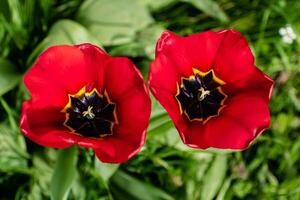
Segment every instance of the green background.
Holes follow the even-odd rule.
[[[72,0],[0,0],[0,199],[28,199],[32,200],[45,199],[101,199],[132,200],[185,199],[189,200],[234,199],[300,199],[300,77],[300,0],[242,0],[238,1],[230,0]],[[100,163],[94,156],[93,150],[75,147],[61,151],[38,146],[27,139],[19,132],[18,123],[21,103],[30,97],[22,82],[22,76],[33,63],[38,55],[49,46],[62,43],[75,44],[85,42],[90,42],[102,47],[112,56],[128,56],[133,60],[146,78],[150,63],[154,58],[155,43],[162,31],[167,29],[184,36],[209,29],[218,30],[223,28],[234,28],[243,33],[247,38],[256,57],[256,65],[275,80],[276,84],[270,106],[271,112],[271,128],[258,138],[250,148],[241,152],[226,151],[211,149],[206,151],[190,149],[182,144],[178,134],[168,116],[154,99],[152,113],[147,138],[147,143],[137,155],[129,161],[120,165],[109,165]],[[293,44],[283,44],[278,30],[288,24],[292,25],[297,37]]]

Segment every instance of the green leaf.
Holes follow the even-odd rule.
[[[299,193],[300,189],[300,177],[294,177],[296,178],[291,178],[284,181],[282,183],[279,188],[278,193],[281,195],[288,195],[289,193],[292,194],[292,193],[298,191]]]
[[[116,45],[123,44],[131,42],[134,38],[137,31],[141,30],[149,25],[153,20],[145,6],[134,0],[86,0],[80,8],[77,16],[77,20],[91,31],[105,45]]]
[[[211,166],[207,172],[204,178],[203,183],[202,191],[201,195],[201,199],[206,200],[210,200],[214,198],[220,189],[220,187],[221,187],[226,174],[227,168],[227,159],[226,155],[216,155],[215,159],[213,161]]]
[[[8,2],[7,0],[4,0],[0,1],[0,16],[2,15],[7,19],[9,19],[10,15],[10,11]]]
[[[64,19],[56,22],[51,28],[47,36],[34,50],[27,61],[27,65],[30,66],[34,61],[37,56],[43,51],[49,47],[55,45],[59,45],[66,44],[73,45],[83,43],[91,43],[101,47],[101,45],[97,39],[84,27],[76,22],[71,20]]]
[[[225,196],[227,192],[230,187],[231,183],[231,179],[229,178],[225,181],[224,181],[223,185],[220,190],[217,197],[216,196],[216,200],[221,200],[225,199]]]
[[[1,123],[3,124],[0,124],[0,150],[1,154],[0,159],[0,171],[7,171],[5,172],[16,170],[20,170],[21,171],[26,170],[27,166],[27,159],[29,156],[26,151],[26,148],[24,138],[19,132],[15,132],[11,129],[5,124]]]
[[[136,42],[132,42],[132,43],[125,44],[116,46],[112,48],[109,52],[110,55],[113,56],[119,56],[136,57],[144,57],[146,54],[144,49],[142,45],[142,44]]]
[[[114,46],[109,52],[111,56],[120,56],[139,57],[146,57],[146,55],[149,59],[154,60],[155,56],[155,48],[157,40],[165,29],[159,25],[152,25],[145,28],[137,33],[134,41],[126,44]],[[147,73],[148,71],[149,63],[148,65],[147,63]],[[141,65],[139,67],[141,70]]]
[[[114,164],[104,163],[100,161],[96,158],[95,159],[95,168],[96,170],[100,175],[103,179],[104,181],[108,181],[110,178],[116,171],[119,167],[119,164]]]
[[[137,38],[138,43],[140,43],[143,47],[146,54],[151,60],[154,60],[155,56],[155,48],[157,40],[165,29],[162,27],[158,25],[152,25],[154,26],[150,26],[144,29],[140,32],[138,33]]]
[[[5,60],[0,58],[0,96],[11,90],[19,83],[21,76],[18,72],[15,66],[9,62]]]
[[[195,8],[199,9],[200,10],[206,14],[221,21],[222,22],[228,22],[229,20],[228,16],[226,14],[216,2],[212,0],[180,0],[183,2],[189,3],[195,6]]]
[[[55,23],[51,28],[46,39],[47,41],[47,45],[46,43],[47,48],[49,46],[63,44],[71,44],[88,43],[92,43],[96,45],[101,46],[101,45],[97,39],[84,27],[76,22],[69,20],[63,19],[65,20],[60,20]]]
[[[43,195],[44,196],[50,197],[50,192],[49,188],[54,169],[53,164],[54,166],[54,161],[56,154],[57,156],[58,151],[48,148],[43,151],[43,154],[42,152],[34,153],[31,158],[32,162],[32,166],[31,167],[33,174],[30,186],[30,190],[27,198],[25,199],[43,199]]]
[[[111,179],[111,188],[113,195],[115,199],[119,199],[144,200],[173,200],[173,198],[168,194],[158,188],[155,187],[128,175],[122,171],[118,170]]]
[[[54,200],[63,200],[67,199],[70,189],[76,177],[76,173],[77,173],[76,169],[77,157],[77,149],[75,146],[62,150],[60,150],[54,172],[52,177],[51,184],[51,198]]]
[[[139,0],[139,1],[147,6],[152,10],[150,11],[159,11],[161,9],[171,5],[177,2],[179,0],[158,0],[160,1],[156,0]]]

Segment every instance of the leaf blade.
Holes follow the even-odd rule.
[[[183,2],[189,3],[193,5],[196,8],[200,10],[206,14],[221,21],[222,22],[228,22],[229,20],[228,16],[226,14],[216,2],[212,0],[180,0]]]
[[[13,89],[19,82],[21,78],[21,76],[18,72],[15,66],[11,63],[4,59],[1,59],[0,57],[0,96]]]
[[[66,200],[67,198],[73,182],[74,182],[76,175],[77,152],[77,148],[75,147],[71,147],[66,149],[61,150],[58,154],[58,158],[55,167],[51,182],[51,199],[54,200]]]

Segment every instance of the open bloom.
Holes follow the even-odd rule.
[[[71,46],[64,45],[51,47],[41,54],[36,62],[27,73],[24,78],[24,82],[32,97],[31,99],[23,103],[20,123],[20,127],[23,133],[29,138],[40,145],[57,148],[66,148],[75,144],[84,147],[94,149],[97,157],[103,162],[116,163],[124,162],[136,154],[144,143],[146,131],[150,115],[151,105],[149,94],[142,77],[140,73],[129,59],[120,57],[111,57],[99,48],[90,44],[79,44],[81,45]]]
[[[173,33],[168,31],[163,33],[157,43],[156,50],[156,57],[151,66],[149,74],[149,83],[151,91],[158,100],[167,111],[175,125],[184,143],[191,147],[204,149],[211,147],[217,148],[244,149],[248,147],[251,142],[269,126],[270,122],[270,116],[268,107],[274,83],[272,79],[258,69],[254,64],[254,57],[244,37],[236,31],[232,30],[224,30],[217,32],[209,31],[185,37],[178,36]]]

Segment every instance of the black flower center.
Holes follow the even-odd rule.
[[[196,70],[195,75],[188,78],[182,78],[181,85],[178,85],[178,91],[176,97],[177,101],[178,100],[181,113],[185,113],[189,120],[195,120],[204,121],[209,119],[210,117],[217,116],[219,112],[224,105],[223,104],[227,96],[222,92],[221,85],[225,83],[217,78],[214,74],[212,70],[207,73],[203,73]]]
[[[106,93],[103,95],[99,95],[95,88],[91,93],[87,94],[78,95],[70,96],[70,99],[69,103],[65,109],[66,115],[66,120],[64,124],[74,132],[80,135],[87,137],[91,137],[98,138],[113,134],[112,133],[113,126],[116,121],[115,111],[116,107],[115,103],[111,103]]]

